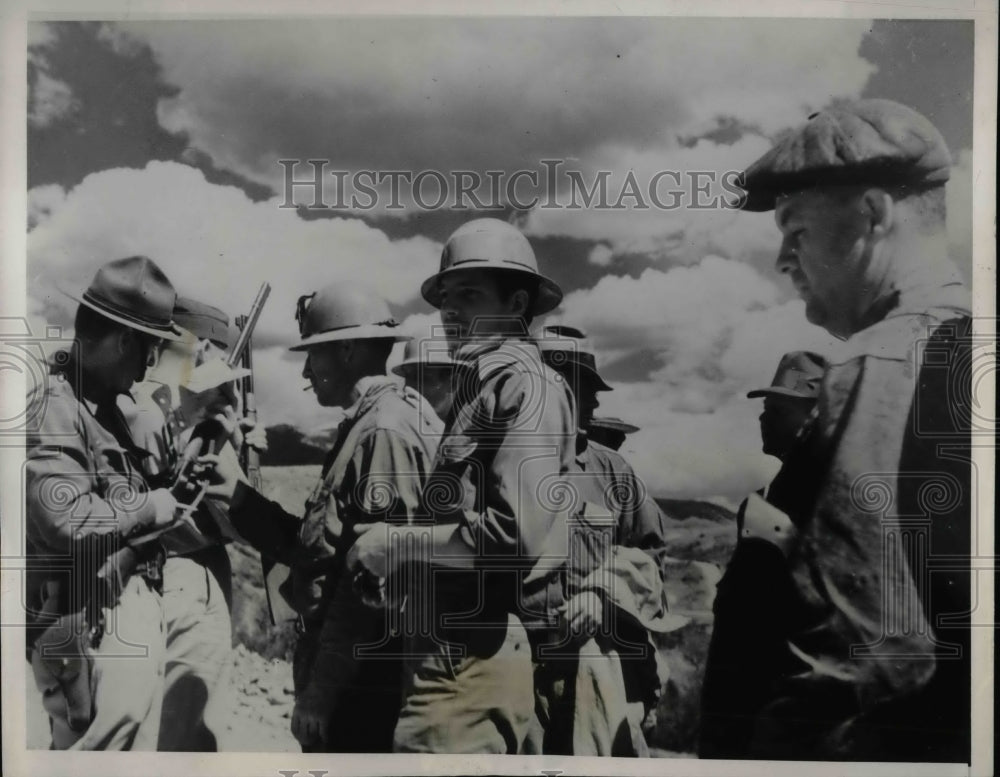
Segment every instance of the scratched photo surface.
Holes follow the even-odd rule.
[[[28,22],[26,316],[4,316],[3,359],[26,376],[27,406],[2,432],[23,442],[22,611],[3,615],[25,637],[23,698],[25,750],[284,754],[283,770],[238,758],[243,773],[337,773],[331,754],[509,755],[491,770],[521,772],[528,756],[608,757],[621,774],[658,759],[932,763],[960,774],[972,758],[971,625],[989,625],[970,597],[980,482],[971,451],[992,446],[993,412],[975,393],[992,372],[996,338],[972,323],[974,21],[963,19],[412,17]],[[433,772],[434,762],[399,756],[384,773]]]

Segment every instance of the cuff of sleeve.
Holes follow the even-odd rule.
[[[252,503],[254,496],[259,496],[255,490],[247,484],[242,481],[238,481],[231,500],[230,501],[230,514],[235,516],[237,512],[246,507],[247,503]]]
[[[156,507],[152,498],[145,498],[137,510],[130,512],[123,512],[118,515],[118,530],[121,536],[130,537],[153,525],[156,519]]]

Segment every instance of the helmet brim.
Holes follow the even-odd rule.
[[[563,292],[555,282],[542,274],[515,267],[498,267],[496,263],[483,260],[468,260],[430,276],[421,285],[421,296],[435,308],[440,308],[439,281],[443,276],[465,270],[488,270],[494,272],[518,273],[538,283],[538,289],[530,313],[535,316],[550,312],[560,305],[563,298]]]
[[[413,338],[399,333],[396,328],[378,324],[368,324],[321,332],[308,336],[298,343],[289,347],[289,351],[303,351],[315,345],[330,342],[366,339],[389,339],[395,342],[406,342]]]

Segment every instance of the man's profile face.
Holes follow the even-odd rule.
[[[319,405],[326,407],[347,407],[350,403],[347,365],[342,353],[343,342],[326,342],[308,348],[306,359],[302,374],[311,384]]]
[[[837,335],[846,336],[852,333],[853,321],[863,281],[863,269],[869,248],[863,215],[860,206],[860,194],[841,188],[830,187],[803,191],[778,199],[775,211],[775,219],[783,238],[776,266],[778,271],[789,276],[796,290],[805,302],[807,320]]]
[[[113,372],[115,383],[114,388],[120,393],[127,393],[135,383],[143,380],[149,368],[154,367],[158,361],[161,339],[129,328],[121,332],[117,339],[118,347],[117,369]]]
[[[795,443],[797,434],[807,419],[815,404],[816,399],[778,395],[766,395],[764,399],[764,408],[759,418],[763,452],[782,459]]]
[[[598,397],[597,384],[588,374],[576,369],[571,365],[566,369],[560,370],[575,398],[577,411],[577,428],[583,430],[589,428],[593,419],[595,412],[600,405]]]
[[[496,277],[491,272],[479,269],[466,269],[445,274],[439,279],[440,309],[441,321],[447,326],[449,342],[460,342],[474,335],[485,335],[501,330],[500,320],[516,318],[519,312],[514,309],[513,296],[505,300],[502,296]]]

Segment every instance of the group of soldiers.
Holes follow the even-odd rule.
[[[295,311],[306,377],[318,403],[344,412],[303,515],[290,513],[254,488],[238,452],[267,446],[261,428],[245,417],[234,385],[246,375],[227,359],[229,319],[219,308],[181,296],[152,260],[137,256],[106,263],[78,300],[73,350],[56,361],[44,391],[45,417],[27,439],[28,655],[57,749],[215,750],[231,656],[231,572],[224,544],[237,536],[289,570],[280,593],[296,614],[292,732],[307,752],[525,753],[648,756],[644,732],[669,670],[656,649],[657,636],[687,622],[668,610],[663,568],[670,551],[663,515],[617,447],[632,426],[593,417],[606,384],[584,333],[568,325],[532,329],[534,319],[558,308],[563,292],[539,269],[531,244],[513,225],[479,217],[456,229],[443,247],[440,269],[419,290],[442,317],[426,338],[405,338],[384,299],[360,284],[336,283],[300,298]],[[746,170],[747,209],[774,210],[782,238],[777,265],[805,299],[807,319],[845,340],[838,354],[787,353],[764,396],[763,450],[783,461],[777,477],[739,507],[736,550],[719,585],[704,685],[699,756],[722,758],[967,760],[969,743],[969,638],[961,620],[969,606],[970,478],[967,413],[955,368],[968,354],[972,319],[966,292],[947,257],[943,189],[951,162],[942,138],[925,118],[896,103],[869,99],[818,113]],[[386,370],[395,343],[408,340],[402,364]]]

